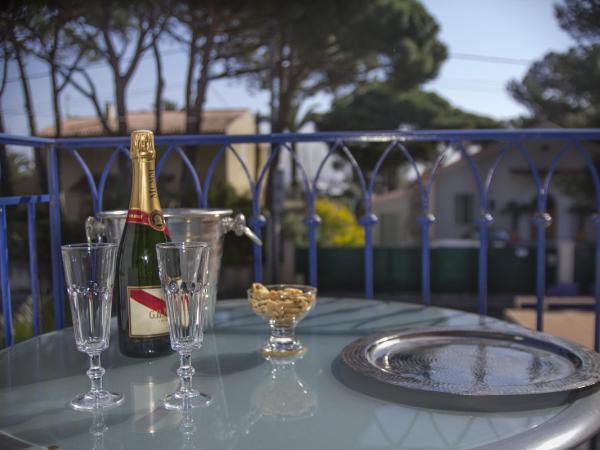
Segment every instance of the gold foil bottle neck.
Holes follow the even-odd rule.
[[[131,159],[155,159],[156,155],[156,151],[154,145],[154,136],[152,131],[146,130],[134,130],[131,135],[131,140],[130,153]]]

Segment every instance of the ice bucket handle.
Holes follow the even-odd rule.
[[[106,242],[106,227],[104,223],[100,220],[93,216],[89,216],[85,222],[85,231],[87,240],[89,243],[94,242]]]
[[[244,214],[237,214],[234,218],[226,217],[222,219],[222,225],[225,232],[232,231],[238,236],[246,235],[251,241],[257,245],[262,246],[262,242],[260,238],[254,234],[252,230],[246,225],[246,220]]]

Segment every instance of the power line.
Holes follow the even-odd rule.
[[[451,53],[449,58],[454,59],[469,61],[501,64],[527,66],[531,64],[532,60],[517,58],[506,57],[490,55],[483,55],[457,52],[459,53]],[[31,74],[28,77],[29,80],[41,79],[50,77],[50,71],[44,71]],[[186,49],[180,47],[160,52],[162,56],[169,56],[180,53],[186,52]],[[87,69],[96,69],[106,64],[102,61],[87,64]],[[14,77],[10,78],[7,78],[6,83],[11,83],[20,81],[20,77]],[[140,59],[144,59],[150,56],[150,53],[145,53]]]
[[[468,91],[468,90],[481,92],[486,91],[490,92],[497,91],[502,92],[506,89],[503,84],[506,80],[479,79],[471,78],[450,78],[440,77],[428,83],[435,82],[438,86],[447,89]],[[144,87],[139,87],[128,92],[127,98],[138,98],[155,92],[155,86],[148,86]],[[231,105],[219,90],[212,86],[211,93],[222,103],[227,107]],[[11,104],[13,105],[5,105],[5,113],[13,115],[13,111],[21,109],[21,105]],[[165,86],[165,92],[169,92],[184,87],[184,83],[177,83]],[[36,106],[46,106],[51,104],[51,100],[42,102],[36,102]],[[100,98],[105,97],[112,93],[108,91],[102,91],[98,93]]]
[[[517,58],[505,57],[489,55],[484,55],[464,53],[451,53],[450,56],[451,59],[455,59],[469,61],[502,64],[525,66],[529,66],[532,62],[532,60]]]
[[[433,89],[441,90],[439,89],[448,90],[461,91],[465,92],[478,93],[486,93],[500,95],[507,92],[504,92],[500,89],[495,89],[479,87],[473,87],[454,85],[449,85],[445,86],[441,86],[437,88],[432,86],[432,90]]]
[[[212,87],[211,89],[213,94],[226,106],[224,107],[230,107],[230,104],[216,88]]]

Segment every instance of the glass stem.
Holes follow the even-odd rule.
[[[91,385],[90,393],[96,396],[102,391],[102,378],[106,370],[100,366],[100,353],[97,354],[90,355],[90,367],[86,373],[90,379]]]
[[[288,340],[286,339],[294,340],[294,328],[290,326],[288,327],[278,327],[274,325],[271,325],[271,336],[277,340]]]
[[[189,394],[192,389],[192,378],[196,370],[191,366],[191,353],[180,353],[180,366],[177,370],[177,373],[181,380],[180,390],[179,388],[180,393],[184,395]]]

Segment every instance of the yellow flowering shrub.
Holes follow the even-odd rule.
[[[321,225],[317,228],[319,244],[323,246],[336,247],[357,247],[364,246],[364,230],[358,223],[356,218],[350,209],[344,205],[329,199],[321,198],[316,200],[315,206],[317,215],[321,217]]]

